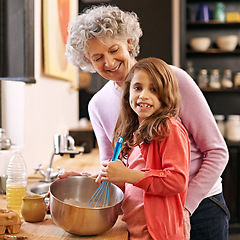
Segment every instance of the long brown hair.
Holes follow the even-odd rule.
[[[119,136],[122,136],[124,140],[123,146],[121,152],[121,156],[125,157],[130,149],[142,142],[149,144],[153,140],[157,139],[161,140],[169,135],[169,128],[167,120],[171,117],[177,117],[180,110],[180,97],[177,80],[171,68],[164,61],[157,58],[146,58],[137,62],[130,71],[122,87],[122,95],[120,113],[115,128],[112,142],[114,146]],[[141,70],[142,70],[147,72],[151,78],[161,103],[160,109],[150,116],[145,119],[139,125],[138,116],[130,106],[129,100],[130,84],[135,72]]]

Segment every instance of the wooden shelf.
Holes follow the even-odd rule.
[[[187,49],[187,55],[206,55],[221,54],[233,55],[237,55],[240,54],[240,49],[236,49],[233,51],[224,51],[220,49],[216,48],[212,48],[202,52],[198,51],[195,51],[191,49]]]
[[[205,88],[200,90],[203,92],[212,93],[240,93],[240,89],[228,88],[219,88],[221,89],[213,88]]]
[[[199,30],[197,29],[201,28],[218,28],[216,29],[223,28],[230,28],[228,27],[236,28],[240,28],[240,22],[221,22],[213,20],[208,21],[210,22],[204,22],[198,21],[194,22],[188,21],[187,24],[187,28]]]

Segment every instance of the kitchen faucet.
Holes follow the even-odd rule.
[[[53,172],[52,164],[54,156],[59,154],[62,156],[65,154],[69,154],[70,156],[70,158],[74,158],[76,154],[80,154],[84,153],[84,145],[83,145],[78,148],[75,147],[75,142],[73,138],[69,135],[54,135],[54,152],[51,157],[50,162],[50,164],[46,171],[45,172],[42,168],[42,164],[39,164],[39,166],[35,168],[34,169],[36,174],[38,170],[43,177],[44,177],[44,181],[47,182],[51,182],[61,174],[64,172],[64,169],[60,169],[60,167],[57,167],[58,171],[59,172]]]

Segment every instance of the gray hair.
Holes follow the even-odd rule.
[[[91,8],[87,9],[81,14],[76,17],[70,24],[68,28],[68,36],[65,55],[67,56],[68,60],[71,64],[75,65],[83,70],[90,72],[96,72],[95,70],[86,58],[85,54],[85,50],[87,45],[87,41],[94,38],[110,37],[119,39],[120,40],[131,39],[132,46],[131,53],[131,57],[137,57],[140,49],[139,44],[139,40],[142,35],[142,32],[137,15],[133,12],[125,12],[121,10],[116,6],[107,5],[109,6],[100,5],[102,6],[92,6]]]

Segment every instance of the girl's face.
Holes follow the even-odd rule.
[[[129,40],[123,41],[107,37],[105,37],[100,39],[94,38],[88,41],[88,44],[86,48],[86,55],[89,61],[97,72],[103,77],[109,80],[115,81],[119,86],[124,81],[131,68],[136,62],[134,58],[130,56],[129,51],[131,48],[131,41]]]
[[[134,112],[138,115],[139,123],[157,111],[161,107],[161,103],[159,99],[155,88],[152,80],[149,74],[144,70],[136,70],[130,84],[129,95],[129,99],[130,105]]]

